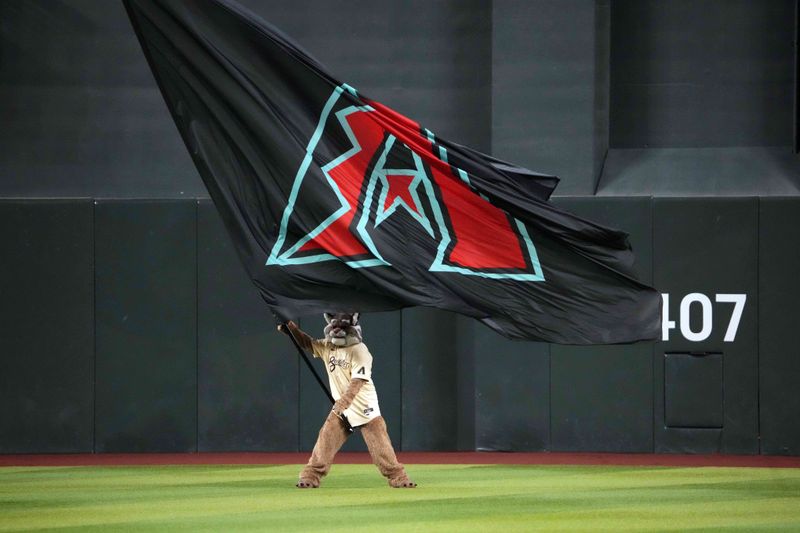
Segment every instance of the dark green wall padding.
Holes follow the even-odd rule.
[[[94,431],[94,267],[93,206],[90,200],[73,201],[0,201],[0,240],[2,247],[0,262],[0,451],[7,453],[29,452],[34,453],[92,451]]]
[[[676,326],[667,342],[601,347],[578,347],[507,341],[471,319],[421,308],[363,316],[365,338],[375,359],[374,375],[393,442],[400,450],[509,450],[800,454],[796,323],[800,323],[798,269],[800,199],[600,198],[558,198],[559,206],[596,221],[629,229],[640,277],[671,296],[670,319],[679,320],[679,302],[687,293],[748,295],[734,342],[723,342],[733,305],[714,303],[712,334],[702,342],[688,342]],[[310,450],[330,406],[286,338],[275,331],[274,321],[244,273],[210,201],[65,201],[3,200],[0,207],[3,246],[0,353],[0,452],[275,451]],[[322,317],[304,317],[300,324],[311,333],[321,335]],[[692,306],[689,328],[700,329],[699,306]],[[345,450],[365,450],[358,434],[347,443]]]
[[[197,264],[196,201],[174,201],[154,202],[104,201],[96,203],[94,214],[95,236],[94,250],[95,270],[95,421],[95,452],[183,452],[197,450]]]

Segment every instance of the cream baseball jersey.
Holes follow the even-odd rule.
[[[312,349],[314,356],[320,358],[325,362],[332,395],[336,401],[345,393],[352,378],[363,379],[365,383],[354,399],[350,407],[344,412],[353,427],[365,424],[380,415],[377,393],[371,375],[373,358],[365,344],[361,343],[349,346],[336,346],[321,339],[312,341]]]

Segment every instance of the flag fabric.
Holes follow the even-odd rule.
[[[656,339],[660,333],[660,294],[638,281],[632,271],[633,255],[625,233],[595,224],[558,209],[547,201],[558,181],[446,140],[330,75],[322,65],[281,32],[230,0],[124,0],[131,21],[175,122],[251,278],[266,303],[282,320],[325,311],[382,311],[418,305],[448,310],[476,318],[507,337],[571,344],[622,343]]]

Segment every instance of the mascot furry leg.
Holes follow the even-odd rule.
[[[335,413],[331,412],[326,419],[322,427],[308,463],[302,471],[297,486],[301,488],[318,488],[321,480],[330,471],[331,465],[336,454],[347,439],[348,434],[343,423]],[[415,488],[417,484],[410,480],[406,473],[403,465],[399,463],[387,432],[387,427],[383,417],[379,416],[360,428],[373,462],[383,476],[387,478],[389,485],[394,488]]]
[[[297,487],[302,488],[319,488],[320,481],[330,470],[334,457],[346,440],[348,433],[341,419],[335,413],[330,412],[319,432],[317,440],[308,463],[301,473]]]
[[[399,463],[387,432],[387,427],[383,417],[379,416],[362,427],[361,432],[373,461],[382,475],[387,478],[390,486],[396,488],[413,488],[417,485],[408,478],[403,465]]]

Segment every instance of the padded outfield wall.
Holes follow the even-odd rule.
[[[242,2],[290,34],[339,77],[448,138],[563,178],[554,202],[575,213],[630,232],[640,276],[668,297],[662,342],[608,347],[574,347],[507,341],[469,319],[422,308],[365,316],[365,335],[376,358],[375,376],[392,437],[402,450],[530,450],[800,454],[800,354],[796,330],[800,320],[800,170],[795,152],[796,0],[680,0],[459,0],[393,2],[249,1]],[[122,451],[309,450],[327,410],[326,401],[247,281],[158,91],[120,3],[101,0],[0,2],[0,340],[0,453]],[[321,319],[308,318],[302,326],[321,331]],[[345,449],[364,449],[356,438]]]

